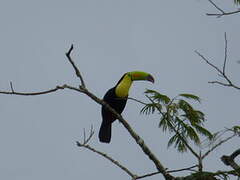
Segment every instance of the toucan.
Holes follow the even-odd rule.
[[[133,72],[128,72],[124,74],[114,87],[108,90],[104,96],[103,100],[115,110],[120,114],[122,113],[126,105],[129,91],[133,81],[143,80],[148,81],[154,83],[154,79],[152,75],[148,73],[141,71],[131,71]],[[102,121],[101,126],[99,132],[99,138],[100,142],[106,143],[110,143],[111,139],[111,129],[112,123],[118,118],[103,105],[101,111],[102,117]]]

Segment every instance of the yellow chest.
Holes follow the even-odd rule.
[[[128,96],[129,90],[131,86],[132,82],[131,78],[130,78],[127,74],[117,86],[115,90],[116,96],[119,97],[123,98]]]

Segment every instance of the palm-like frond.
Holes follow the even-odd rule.
[[[240,4],[240,0],[234,0],[234,2],[237,6],[238,5]]]
[[[147,104],[142,108],[141,113],[148,115],[157,112],[160,114],[160,118],[159,127],[164,131],[169,131],[169,133],[174,133],[174,135],[170,138],[168,142],[168,146],[174,146],[179,152],[183,152],[187,151],[188,147],[188,141],[191,141],[197,145],[201,144],[200,143],[200,136],[208,137],[210,140],[213,136],[207,129],[203,127],[203,123],[205,120],[204,113],[200,111],[195,109],[187,100],[192,100],[200,102],[200,98],[196,95],[184,93],[179,95],[172,99],[165,95],[158,92],[154,90],[148,90],[145,92],[147,97],[151,103]]]

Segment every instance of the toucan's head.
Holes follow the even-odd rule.
[[[154,83],[154,79],[153,76],[148,73],[140,71],[131,71],[133,72],[128,72],[123,75],[121,79],[120,79],[115,87],[115,92],[118,98],[119,97],[124,97],[128,96],[128,93],[130,88],[133,81],[143,80],[152,82],[153,83]]]
[[[132,81],[143,80],[149,81],[153,83],[154,83],[154,79],[152,75],[146,72],[140,71],[131,71],[133,72],[129,72],[125,74],[129,75]]]

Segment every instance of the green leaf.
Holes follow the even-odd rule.
[[[150,104],[146,104],[141,110],[140,113],[143,114],[150,115],[148,114],[153,114],[154,113],[156,108],[155,105],[156,104],[151,103]]]
[[[185,98],[197,101],[200,103],[201,100],[200,99],[198,96],[191,94],[187,94],[183,93],[185,94],[179,94],[179,96],[185,97]]]
[[[182,139],[178,137],[174,146],[176,148],[178,148],[176,149],[180,152],[186,152],[187,150],[187,148],[185,144],[182,140]],[[186,138],[185,141],[186,142],[187,142]]]
[[[187,124],[182,121],[182,120],[177,117],[176,116],[176,121],[178,124],[178,128],[179,126],[181,131],[179,133],[183,135],[181,136],[187,139],[189,138],[190,139],[196,144],[199,144],[200,142],[199,136],[198,135],[194,129],[194,128]]]
[[[155,100],[159,101],[157,102],[162,102],[166,104],[168,104],[170,102],[170,98],[167,96],[159,93],[159,92],[152,90],[147,89],[145,92],[145,94],[150,94],[152,99]]]
[[[195,124],[194,127],[198,133],[202,134],[204,136],[208,137],[210,140],[214,138],[213,134],[209,131],[203,127],[197,124]]]
[[[234,0],[234,2],[237,6],[238,5],[240,4],[240,0]]]
[[[176,134],[174,135],[169,139],[167,147],[168,146],[169,147],[175,143],[177,139],[178,138]]]
[[[180,152],[184,152],[188,150],[187,144],[189,140],[197,145],[200,144],[200,135],[208,137],[213,139],[213,135],[206,129],[202,125],[205,120],[204,113],[200,111],[195,109],[188,101],[188,99],[200,102],[200,98],[196,95],[184,93],[185,94],[180,94],[175,98],[171,99],[167,96],[156,91],[147,89],[145,92],[146,93],[146,97],[150,100],[150,104],[145,105],[142,109],[140,113],[146,114],[150,114],[158,112],[160,116],[159,128],[161,128],[163,132],[167,131],[173,135],[168,142],[168,147],[173,146]],[[235,128],[239,131],[239,126]]]
[[[186,130],[187,130],[187,136],[193,141],[194,141],[195,144],[200,144],[200,140],[199,137],[194,129],[190,126],[188,126]]]
[[[188,119],[191,124],[200,124],[205,120],[204,117],[204,113],[200,112],[202,111],[194,110],[194,109],[187,101],[180,99],[182,100],[179,100],[178,104],[180,109],[184,112],[184,114],[180,116],[187,118],[185,119]]]
[[[170,131],[171,124],[170,120],[171,122],[171,117],[169,117],[168,113],[164,113],[163,116],[162,115],[159,123],[159,129],[160,127],[163,131],[164,133],[168,128]]]
[[[240,133],[240,126],[234,126],[233,129],[234,132],[236,133]]]
[[[180,99],[182,100],[179,100],[178,104],[180,109],[182,109],[185,113],[189,113],[188,112],[193,110],[193,108],[187,101]]]

